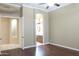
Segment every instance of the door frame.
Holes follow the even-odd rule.
[[[3,15],[0,15],[0,19],[1,17],[10,17],[10,18],[14,18],[19,20],[19,44],[20,44],[20,47],[19,48],[22,48],[22,50],[24,45],[23,44],[24,44],[24,38],[22,38],[22,33],[23,33],[22,28],[21,26],[23,26],[22,22],[23,22],[22,20],[24,19],[22,17],[15,17],[15,16],[3,16]],[[20,26],[20,25],[22,25]]]
[[[34,28],[35,40],[35,45],[36,43],[36,37],[37,39],[36,34],[36,22],[35,24],[36,20],[36,14],[41,14],[43,17],[43,41],[42,45],[44,45],[44,39],[45,41],[44,36],[45,36],[44,33],[45,32],[44,29],[44,17],[42,13],[35,13],[34,16]]]

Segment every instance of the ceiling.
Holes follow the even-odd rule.
[[[0,3],[0,13],[16,13],[20,11],[20,10],[19,6],[18,9],[16,6],[5,3]]]
[[[25,3],[24,6],[26,6],[34,8],[43,10],[47,12],[49,12],[57,9],[70,4],[71,3],[57,3],[61,6],[58,7],[54,5],[54,3],[51,4],[47,10],[46,7],[47,5],[48,7],[48,3],[45,3],[41,5],[38,4],[40,3]]]
[[[15,13],[20,12],[20,9],[21,5],[32,8],[44,10],[44,11],[49,12],[62,7],[68,5],[70,4],[68,3],[57,3],[61,6],[58,7],[53,4],[51,6],[50,5],[48,9],[46,9],[47,4],[45,3],[41,5],[38,4],[40,3],[0,3],[0,13],[6,13],[4,12],[9,13]]]
[[[23,4],[23,6],[24,6],[32,8],[44,10],[44,11],[49,12],[55,10],[64,6],[66,6],[72,3],[57,3],[61,6],[58,7],[53,4],[55,3],[49,3],[50,5],[48,9],[45,8],[48,6],[48,3],[43,3],[41,6],[40,3],[14,3],[13,5],[20,6]]]

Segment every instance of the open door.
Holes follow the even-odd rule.
[[[35,33],[36,40],[36,44],[37,46],[42,45],[43,45],[44,40],[43,27],[43,15],[41,14],[36,14],[35,17],[36,15],[35,19],[36,17],[35,22],[35,29],[36,35]]]

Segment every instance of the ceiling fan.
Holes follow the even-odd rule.
[[[50,7],[50,5],[46,3],[39,3],[39,5],[47,5],[46,8],[47,9],[51,8]],[[61,5],[57,3],[55,3],[53,4],[53,5],[58,7]],[[52,5],[51,5],[51,6],[52,6]]]

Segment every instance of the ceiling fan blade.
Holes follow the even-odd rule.
[[[50,8],[48,7],[50,6],[46,6],[46,9]]]
[[[57,3],[53,4],[58,7],[61,5]]]

